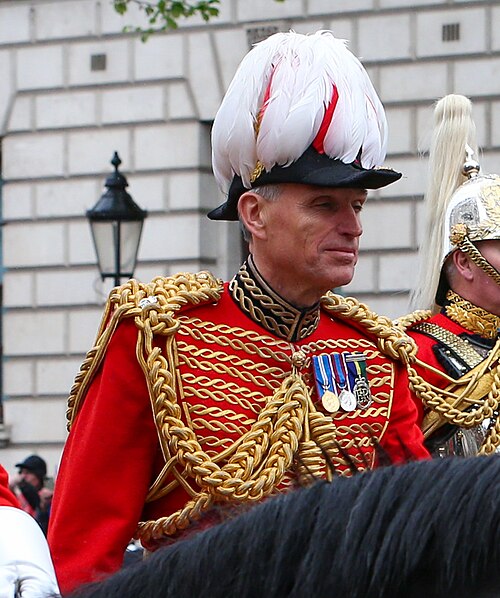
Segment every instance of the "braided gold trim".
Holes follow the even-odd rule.
[[[428,336],[437,341],[444,347],[453,351],[467,366],[469,370],[475,367],[483,361],[484,357],[475,350],[471,343],[463,338],[440,326],[431,322],[419,322],[413,328],[413,330]]]
[[[241,267],[231,282],[229,288],[234,299],[245,313],[264,328],[278,337],[292,341],[305,338],[314,332],[319,323],[319,305],[303,310],[298,309],[288,303],[271,288],[258,272],[251,256]]]
[[[68,403],[68,424],[70,428],[83,402],[87,390],[103,358],[111,337],[121,319],[133,316],[138,331],[136,355],[147,382],[160,445],[166,464],[150,490],[147,500],[151,501],[163,496],[176,485],[181,485],[191,498],[182,509],[156,521],[140,522],[135,536],[146,541],[177,533],[186,527],[217,501],[259,501],[275,491],[293,466],[297,467],[299,475],[326,475],[325,454],[331,462],[346,465],[335,443],[337,431],[330,418],[315,410],[307,387],[294,366],[277,391],[265,400],[265,404],[248,431],[220,454],[212,458],[203,450],[192,427],[183,421],[181,405],[177,401],[177,378],[178,359],[175,337],[180,323],[175,313],[184,305],[219,300],[223,284],[206,272],[195,275],[182,274],[169,278],[158,278],[146,286],[133,280],[113,290],[109,297],[95,346],[89,352],[74,383]],[[163,338],[161,350],[153,344],[154,337],[159,335]],[[193,480],[199,490],[193,488],[188,480]],[[168,477],[174,480],[167,484]]]
[[[248,431],[225,452],[226,462],[220,467],[220,458],[212,459],[201,447],[194,431],[182,421],[173,383],[176,360],[168,357],[168,346],[174,341],[172,336],[167,339],[167,359],[158,351],[145,359],[138,355],[153,398],[154,412],[161,439],[166,443],[165,451],[167,455],[176,455],[170,471],[175,477],[192,478],[201,491],[195,492],[179,479],[193,498],[180,510],[159,520],[139,523],[137,537],[147,541],[174,534],[196,520],[216,501],[258,501],[274,492],[285,478],[287,472],[294,464],[300,475],[314,476],[327,474],[323,453],[337,467],[346,464],[336,445],[337,430],[331,419],[315,409],[305,383],[292,365],[292,375],[287,376],[277,391],[265,401],[265,405]],[[415,349],[411,340],[403,333],[395,329],[389,319],[378,316],[354,300],[344,300],[333,295],[325,298],[324,307],[339,317],[354,320],[376,337],[381,351],[407,363]],[[368,448],[372,440],[368,437],[362,440]],[[149,499],[154,500],[157,496],[150,492]]]
[[[298,374],[293,373],[285,379],[276,393],[270,398],[251,427],[234,446],[232,453],[224,465],[220,466],[203,451],[193,431],[183,423],[179,416],[178,407],[173,398],[167,399],[166,395],[173,392],[169,383],[163,384],[156,378],[154,369],[150,369],[150,386],[158,389],[156,420],[162,436],[166,438],[171,454],[175,454],[177,462],[184,468],[184,476],[192,478],[201,490],[179,511],[155,521],[140,522],[136,536],[146,541],[174,534],[179,530],[185,529],[192,521],[197,519],[216,501],[259,501],[275,492],[296,458],[303,455],[306,463],[310,464],[309,474],[322,471],[319,446],[334,457],[337,449],[333,444],[336,434],[335,426],[327,417],[317,412],[312,404],[308,390]]]
[[[492,454],[500,444],[500,424],[498,420],[500,397],[500,342],[498,342],[485,360],[475,368],[443,389],[434,386],[425,380],[412,366],[408,368],[410,387],[415,394],[429,411],[424,420],[422,427],[426,439],[443,425],[447,423],[463,428],[472,428],[480,424],[486,419],[492,419],[494,423],[490,428],[480,448],[479,454]],[[417,359],[416,363],[425,368],[428,366]]]
[[[432,316],[432,310],[417,310],[408,314],[401,316],[393,321],[393,324],[398,328],[405,331],[413,325],[417,323],[422,322],[428,319]]]
[[[463,236],[463,229],[456,230],[459,224],[452,228],[452,233],[450,237],[451,242],[456,245],[456,247],[468,255],[475,264],[494,280],[496,284],[500,285],[500,274],[484,257],[477,248],[470,240],[468,236],[468,232]]]
[[[264,165],[259,161],[258,160],[250,176],[250,182],[253,183],[258,179],[264,170]]]
[[[110,340],[118,324],[122,319],[133,317],[138,328],[142,329],[147,319],[154,333],[162,331],[168,326],[177,327],[172,315],[185,304],[218,301],[222,290],[222,282],[206,271],[196,274],[181,273],[168,278],[158,277],[148,284],[140,283],[135,280],[130,280],[123,285],[112,289],[104,310],[94,347],[89,350],[80,368],[70,392],[66,416],[69,430],[90,385],[103,359]]]
[[[488,339],[493,339],[497,337],[500,326],[500,317],[485,310],[464,299],[459,295],[450,289],[446,294],[446,298],[450,303],[444,307],[446,314],[449,318],[458,323],[467,330]]]
[[[373,337],[380,351],[391,358],[408,364],[414,361],[417,350],[416,344],[401,328],[397,326],[387,317],[379,315],[369,309],[366,305],[351,297],[342,297],[329,292],[322,299],[322,308],[339,318],[356,322]]]

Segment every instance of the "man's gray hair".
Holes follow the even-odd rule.
[[[264,185],[262,186],[256,187],[250,190],[265,199],[271,201],[275,200],[281,195],[282,189],[280,185]],[[239,220],[242,233],[244,240],[248,243],[251,239],[251,234],[246,227],[243,222],[239,214]]]

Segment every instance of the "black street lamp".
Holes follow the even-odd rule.
[[[147,215],[147,211],[141,209],[134,201],[125,189],[128,185],[126,178],[118,170],[121,161],[116,151],[110,163],[115,167],[115,171],[107,178],[105,183],[106,189],[94,207],[86,212],[90,224],[100,272],[102,280],[113,277],[115,286],[120,285],[120,278],[131,278],[135,268],[143,223]]]

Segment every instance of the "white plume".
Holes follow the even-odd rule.
[[[240,175],[246,187],[250,187],[250,176],[259,160],[268,171],[275,165],[288,165],[299,158],[315,139],[333,95],[334,86],[338,94],[338,101],[324,140],[324,150],[329,157],[339,159],[347,163],[353,162],[362,148],[361,161],[364,168],[382,164],[386,152],[387,126],[383,107],[364,68],[359,61],[347,48],[345,40],[336,39],[330,31],[320,31],[314,34],[278,33],[258,44],[243,59],[229,87],[214,121],[212,132],[213,168],[217,181],[226,192],[235,174]],[[262,108],[263,114],[256,133],[256,124]],[[268,99],[262,107],[267,91]]]
[[[472,114],[472,103],[467,97],[457,94],[449,94],[440,99],[434,106],[434,126],[429,154],[429,176],[424,198],[425,218],[425,234],[420,248],[418,284],[412,293],[411,301],[413,309],[427,309],[438,310],[435,299],[443,263],[443,245],[449,235],[448,224],[445,217],[449,203],[454,193],[467,179],[462,170],[465,159],[465,149],[468,144],[477,156],[478,148],[475,123]]]

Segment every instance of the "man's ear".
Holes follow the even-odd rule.
[[[457,249],[451,256],[456,269],[459,275],[468,281],[473,280],[474,276],[474,272],[471,259],[467,254]]]
[[[243,193],[239,199],[238,208],[239,215],[242,222],[251,234],[253,238],[265,238],[266,233],[265,220],[263,217],[263,213],[264,199],[259,195],[251,191]]]

